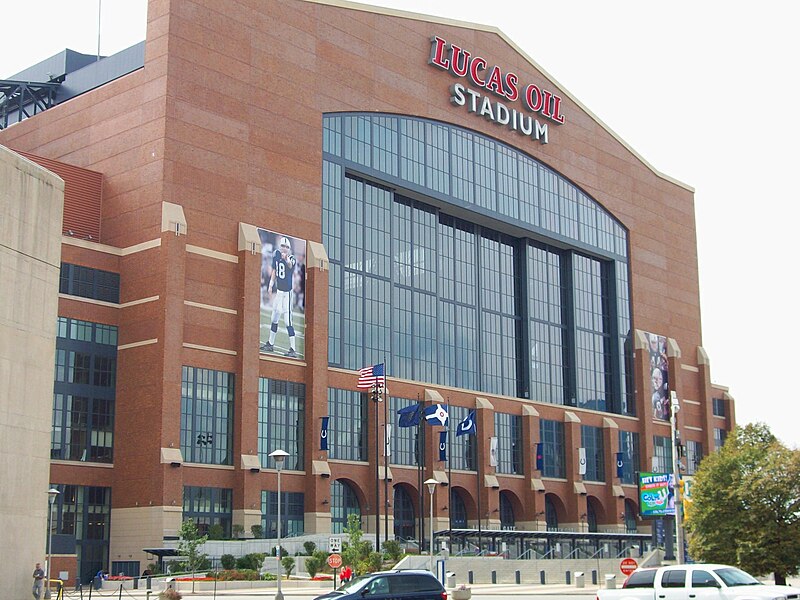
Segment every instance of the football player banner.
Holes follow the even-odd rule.
[[[260,304],[261,309],[259,343],[261,352],[303,360],[305,351],[305,267],[306,241],[289,235],[259,228],[262,259],[261,263]]]
[[[649,360],[649,373],[652,414],[654,419],[664,421],[670,421],[670,404],[669,367],[667,353],[667,337],[646,332],[644,334],[648,344]]]

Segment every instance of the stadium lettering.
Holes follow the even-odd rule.
[[[499,125],[504,125],[521,135],[527,136],[544,144],[548,143],[548,124],[540,122],[530,115],[525,114],[498,101],[493,102],[491,98],[461,84],[457,83],[451,86],[451,103],[457,106],[466,106],[468,112],[475,113]]]
[[[487,60],[455,44],[449,43],[444,39],[436,36],[431,39],[430,65],[448,72],[455,77],[467,79],[472,85],[480,90],[485,90],[509,102],[520,100],[524,108],[533,113],[537,113],[559,125],[565,123],[565,118],[561,113],[562,98],[558,95],[532,83],[521,89],[518,75],[511,71],[505,72],[498,66],[490,66]],[[462,90],[472,90],[461,85]],[[451,101],[458,104],[451,96]],[[475,110],[470,112],[480,112]]]

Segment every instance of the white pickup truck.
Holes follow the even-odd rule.
[[[632,573],[624,583],[621,590],[598,590],[597,600],[800,600],[800,589],[787,586],[765,585],[738,568],[715,564],[688,564],[651,568],[642,568]]]

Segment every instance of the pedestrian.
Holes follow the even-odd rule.
[[[41,564],[37,562],[35,565],[35,568],[33,572],[33,584],[32,591],[33,597],[37,600],[41,600],[43,592],[43,586],[45,574],[44,570],[41,568]]]

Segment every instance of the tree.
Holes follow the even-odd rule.
[[[363,533],[360,526],[360,516],[356,514],[348,514],[348,521],[344,531],[348,536],[348,540],[344,545],[342,553],[343,565],[350,565],[353,569],[356,575],[361,575],[373,570],[369,562],[369,557],[373,550],[373,546],[371,542],[363,540]]]
[[[177,550],[180,555],[187,557],[187,569],[193,573],[202,568],[202,565],[207,563],[208,559],[207,555],[200,552],[200,547],[204,545],[207,540],[207,536],[200,536],[198,530],[197,526],[192,519],[188,519],[182,523],[179,534],[180,538]]]
[[[800,450],[789,450],[779,442],[763,423],[736,428],[720,450],[703,459],[693,480],[691,518],[686,524],[689,534],[689,549],[692,556],[699,561],[733,564],[755,575],[774,574],[776,583],[784,583],[787,575],[797,574],[800,551]]]
[[[281,560],[281,564],[285,573],[287,578],[290,578],[295,566],[295,561],[294,557],[288,556],[284,556]]]

